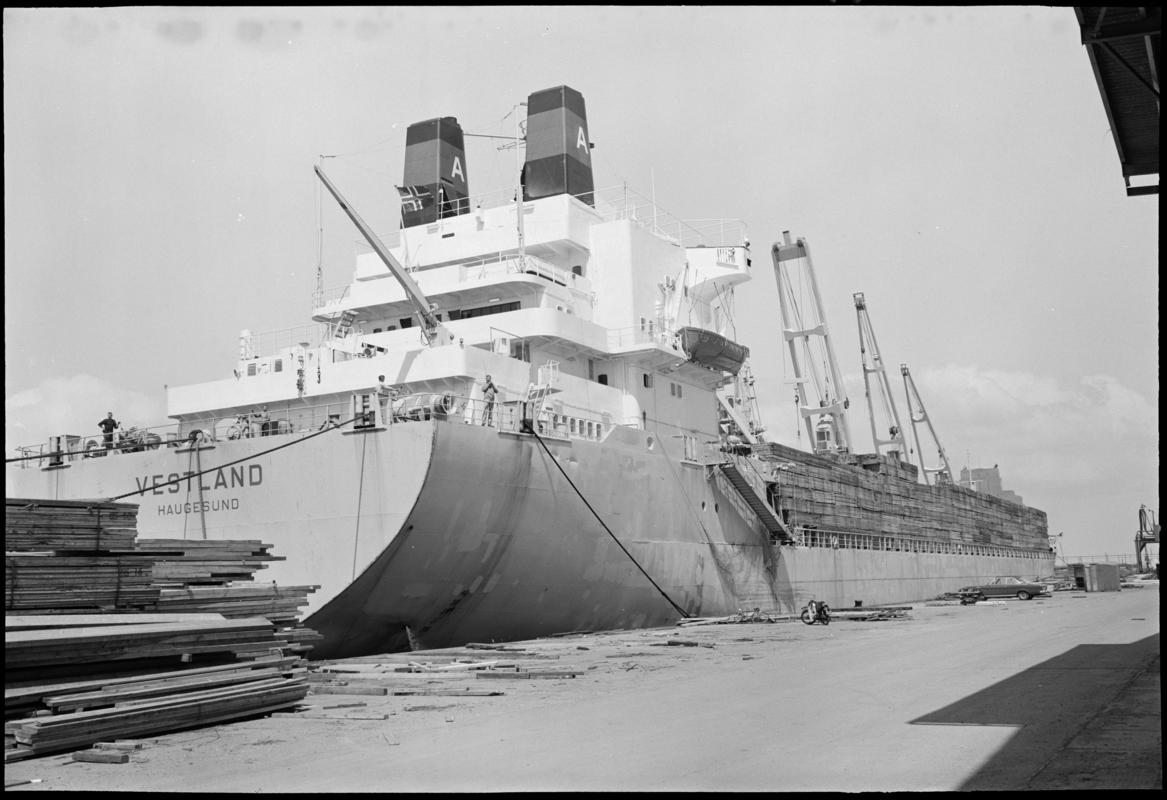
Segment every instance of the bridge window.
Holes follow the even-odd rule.
[[[511,302],[501,303],[485,306],[460,310],[456,318],[453,311],[450,312],[451,319],[464,319],[513,311],[520,309],[521,305],[519,301],[513,301]]]
[[[646,388],[653,388],[653,375],[650,373],[644,373],[642,377],[643,381],[643,386]]]

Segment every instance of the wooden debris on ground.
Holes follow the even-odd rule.
[[[762,611],[759,607],[749,611],[740,611],[736,614],[720,617],[693,617],[682,619],[676,623],[676,627],[686,627],[706,625],[725,624],[774,623],[792,621],[798,618],[796,614],[785,614],[775,611]]]
[[[545,679],[574,678],[585,673],[583,671],[569,670],[524,670],[520,669],[512,670],[496,670],[492,669],[475,673],[476,678],[483,679]]]
[[[94,748],[92,749],[75,751],[72,755],[72,760],[78,762],[101,763],[127,763],[129,760],[129,753]]]
[[[863,614],[841,615],[837,618],[845,620],[867,622],[906,619],[910,616],[906,611],[873,611],[875,610]],[[832,619],[836,619],[836,615],[832,613]]]

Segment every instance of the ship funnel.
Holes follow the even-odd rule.
[[[594,187],[584,99],[579,92],[565,85],[529,94],[527,107],[526,154],[522,177],[524,200],[530,200],[567,193],[594,207]]]
[[[456,216],[469,211],[468,186],[463,132],[455,117],[441,117],[413,124],[407,129],[403,184],[398,189],[402,205],[402,228],[434,222],[441,218]]]

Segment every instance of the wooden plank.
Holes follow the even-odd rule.
[[[159,623],[190,622],[194,623],[221,622],[226,619],[222,614],[197,612],[177,612],[173,613],[135,613],[89,614],[21,615],[5,615],[5,630],[28,629],[41,629],[108,625],[135,625]]]
[[[403,689],[392,691],[392,695],[397,696],[502,696],[506,693],[501,691],[481,690],[473,690],[467,689],[463,690],[449,689],[444,690],[434,689]]]
[[[76,629],[41,629],[6,631],[5,637],[6,653],[12,648],[30,647],[42,643],[56,643],[67,647],[93,641],[145,639],[154,635],[165,635],[173,633],[187,634],[199,631],[213,632],[247,630],[270,630],[274,627],[265,617],[232,619],[211,622],[194,620],[186,622],[148,623],[141,625],[130,626],[116,625],[101,625]]]
[[[384,696],[388,694],[388,688],[383,686],[363,685],[357,684],[347,685],[313,684],[310,693],[317,694],[367,695],[376,696]]]
[[[144,746],[143,742],[128,740],[123,740],[112,742],[98,742],[94,743],[93,748],[99,750],[134,751],[141,750]]]
[[[127,763],[129,759],[129,753],[99,749],[91,749],[78,751],[72,754],[72,760],[76,762],[101,763]]]
[[[64,712],[103,706],[120,705],[133,700],[170,695],[193,689],[203,689],[247,683],[260,680],[281,677],[280,671],[272,668],[235,672],[213,676],[195,676],[186,680],[172,679],[166,682],[144,681],[142,685],[130,685],[90,692],[50,695],[41,698],[44,704],[55,711]]]
[[[573,678],[584,673],[580,671],[520,671],[514,672],[492,671],[475,672],[477,678],[484,679],[540,679]]]

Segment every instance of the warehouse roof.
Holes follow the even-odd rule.
[[[1161,10],[1157,7],[1075,7],[1083,43],[1086,47],[1117,149],[1128,195],[1157,194],[1159,165],[1159,83],[1157,66],[1160,56]],[[1132,185],[1131,177],[1144,179]],[[1146,181],[1145,176],[1154,176],[1154,180]]]

